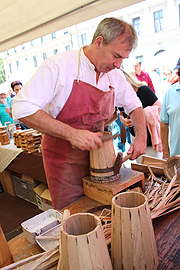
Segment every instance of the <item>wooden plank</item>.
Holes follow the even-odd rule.
[[[171,269],[175,270],[179,270],[180,268],[180,225],[179,227],[180,221],[180,210],[177,210],[165,216],[158,218],[153,221],[153,225],[155,234],[157,248],[159,260],[159,264],[157,270],[163,270],[161,269],[171,270]]]
[[[118,193],[136,184],[140,186],[141,186],[142,190],[144,190],[144,174],[130,169],[124,168],[123,167],[120,171],[120,176],[117,180],[109,182],[101,181],[100,183],[98,182],[92,181],[90,176],[85,177],[83,178],[83,182],[84,194],[89,197],[95,200],[105,204],[111,204],[112,198]]]
[[[147,164],[157,163],[156,167],[164,168],[163,167],[162,163],[163,165],[163,163],[166,164],[166,160],[164,159],[160,159],[150,156],[146,155],[142,155],[141,163],[144,164],[149,165]]]
[[[23,233],[15,237],[9,241],[8,240],[8,244],[10,248],[12,254],[15,262],[16,262],[29,257],[33,255],[38,254],[44,251],[37,245],[34,245],[29,242],[25,237]]]
[[[131,169],[133,170],[142,172],[147,174],[150,173],[147,165],[143,164],[135,163],[131,163]],[[160,176],[164,175],[164,169],[159,167],[151,166],[150,167],[155,175],[162,175]]]
[[[13,181],[12,177],[12,173],[9,171],[5,170],[1,173],[0,174],[0,180],[2,184],[3,188],[4,191],[12,195],[12,196],[16,196],[16,194]]]

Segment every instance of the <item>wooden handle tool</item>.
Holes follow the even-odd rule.
[[[102,142],[112,139],[115,139],[121,135],[120,133],[117,133],[113,135],[111,134],[104,134],[101,138]]]
[[[127,154],[123,159],[123,153],[119,152],[116,159],[114,167],[114,173],[117,174],[118,174],[123,163],[129,159],[130,157],[131,159],[132,153],[130,154]]]

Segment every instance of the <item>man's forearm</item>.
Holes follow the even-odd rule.
[[[30,127],[35,129],[45,134],[50,135],[54,137],[65,139],[67,139],[67,135],[70,133],[71,127],[55,119],[50,116],[45,112],[42,110],[38,110],[37,112],[31,115],[20,119],[21,121]]]
[[[136,136],[141,136],[147,139],[147,135],[146,122],[145,116],[143,108],[138,108],[134,110],[130,115],[131,118],[134,126],[135,128],[135,132]]]
[[[136,136],[128,152],[129,152],[133,153],[132,158],[133,159],[134,159],[143,154],[146,152],[147,144],[147,134],[146,121],[144,112],[143,108],[138,108],[134,110],[130,115],[131,118],[135,128],[135,132]]]
[[[168,123],[164,123],[160,121],[160,126],[161,138],[162,146],[163,154],[163,158],[169,158],[170,153],[169,150],[169,144],[168,140],[169,132],[169,125]]]
[[[64,139],[68,141],[74,146],[82,150],[87,150],[94,149],[97,147],[101,147],[102,145],[102,141],[100,138],[103,134],[99,132],[91,132],[87,130],[77,129],[70,126],[60,121],[55,119],[50,116],[45,112],[42,110],[38,110],[37,112],[29,116],[20,119],[21,121],[30,127],[35,129],[45,134],[49,135],[53,137]]]

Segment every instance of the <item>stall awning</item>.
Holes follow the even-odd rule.
[[[61,29],[68,27],[87,20],[122,8],[143,1],[141,0],[72,0],[29,0],[31,1],[23,0],[0,0],[0,31],[1,35],[0,42],[0,52],[7,50],[16,46]]]

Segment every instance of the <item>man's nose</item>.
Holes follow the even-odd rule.
[[[114,66],[118,69],[120,69],[123,59],[119,59],[115,61]]]

